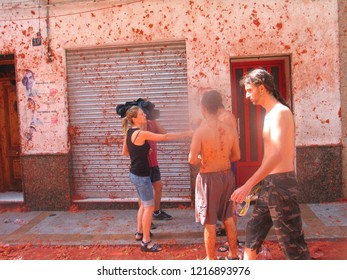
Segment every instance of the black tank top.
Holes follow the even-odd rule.
[[[130,172],[134,174],[135,175],[143,177],[151,175],[150,174],[150,169],[148,159],[148,155],[150,147],[150,146],[147,139],[143,145],[139,146],[132,143],[131,138],[133,134],[136,130],[139,130],[139,128],[131,128],[127,131],[126,142],[130,156],[131,161]]]

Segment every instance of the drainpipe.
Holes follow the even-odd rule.
[[[47,41],[47,62],[49,63],[53,62],[53,56],[51,48],[50,30],[50,18],[49,9],[50,0],[48,0],[47,3],[46,23]]]

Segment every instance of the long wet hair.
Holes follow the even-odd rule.
[[[273,76],[268,72],[264,69],[258,68],[259,69],[255,69],[248,73],[244,75],[240,82],[241,87],[245,87],[246,84],[252,84],[258,87],[258,86],[263,85],[279,102],[288,107],[289,107],[285,100],[283,98],[280,94],[280,92],[276,89]]]
[[[132,119],[137,117],[138,111],[140,108],[137,106],[132,106],[126,111],[126,115],[123,119],[122,117],[122,129],[124,134],[126,134],[128,129],[129,124],[133,125],[133,121]]]

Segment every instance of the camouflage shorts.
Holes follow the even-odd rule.
[[[294,172],[285,172],[287,173],[272,174],[266,177],[262,182],[262,186],[252,214],[252,217],[247,224],[246,231],[246,247],[257,251],[258,252],[270,229],[273,226],[282,249],[288,259],[309,259],[310,257],[306,242],[305,242],[299,205],[296,199],[298,191],[298,187]]]

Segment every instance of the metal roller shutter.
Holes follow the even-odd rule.
[[[168,132],[183,131],[189,128],[186,51],[184,42],[167,43],[96,48],[90,49],[67,50],[66,54],[68,81],[68,93],[70,122],[69,129],[72,156],[73,186],[76,199],[88,199],[124,201],[137,201],[137,194],[128,177],[129,163],[129,157],[121,156],[122,141],[124,136],[121,127],[121,119],[115,112],[116,105],[140,98],[148,98],[160,111],[159,121]],[[162,175],[163,187],[162,201],[183,202],[191,201],[191,190],[190,169],[187,162],[189,150],[188,141],[176,141],[172,142],[158,143],[158,160]]]

